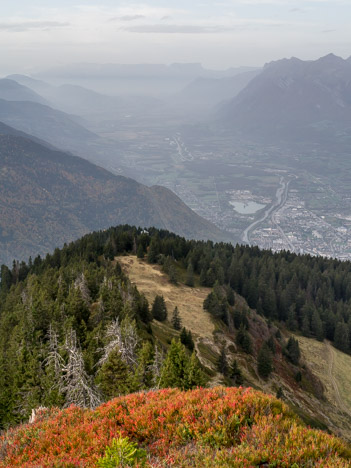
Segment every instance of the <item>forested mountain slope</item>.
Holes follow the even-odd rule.
[[[254,385],[270,393],[274,391],[296,408],[309,423],[341,432],[346,438],[351,434],[347,415],[325,397],[323,379],[310,370],[308,354],[300,351],[296,333],[322,340],[326,337],[345,352],[350,352],[349,313],[350,302],[348,284],[351,267],[350,263],[283,252],[274,254],[250,247],[199,241],[189,241],[168,232],[150,229],[149,233],[129,226],[120,226],[88,235],[43,259],[39,257],[29,264],[14,264],[12,269],[3,266],[1,270],[0,314],[0,421],[3,426],[26,419],[35,406],[68,405],[72,403],[94,407],[100,402],[116,395],[157,386],[190,388],[210,382],[231,385]],[[133,254],[146,259],[145,270],[152,288],[152,275],[146,267],[157,268],[162,287],[152,295],[146,291],[134,276],[132,284],[116,259],[125,254]],[[188,298],[204,285],[208,289],[200,291],[208,323],[214,323],[208,333],[197,327],[189,313],[196,314],[200,303],[192,301],[185,317],[182,290],[187,286],[190,291]],[[165,279],[165,273],[173,286],[171,303]],[[182,362],[180,374],[175,373],[174,360]],[[180,338],[186,349],[172,338]],[[182,296],[177,302],[175,290]]]
[[[92,230],[103,229],[121,223],[128,223],[143,226],[155,226],[168,229],[188,237],[209,238],[216,240],[229,239],[226,235],[215,226],[192,211],[175,195],[168,189],[160,187],[147,187],[129,178],[114,175],[82,159],[57,150],[42,142],[0,123],[0,263],[10,263],[14,259],[26,259],[31,255],[43,254]]]

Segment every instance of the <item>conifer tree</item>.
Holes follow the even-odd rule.
[[[104,363],[98,373],[97,378],[97,382],[106,400],[108,400],[119,395],[126,394],[131,391],[132,383],[132,377],[127,365],[123,359],[119,350],[116,347],[109,355],[108,359]]]
[[[173,339],[169,348],[164,362],[162,367],[160,383],[160,388],[175,387],[185,389],[187,385],[188,359],[186,353],[185,348],[180,341]]]
[[[290,337],[287,344],[286,349],[287,355],[290,360],[293,364],[298,365],[299,363],[300,356],[300,352],[298,340],[292,337]]]
[[[158,258],[159,252],[159,250],[158,239],[157,239],[153,237],[151,240],[148,251],[147,257],[147,261],[152,264],[156,263]]]
[[[178,283],[178,276],[177,271],[174,265],[172,264],[171,264],[168,271],[169,279],[171,283],[176,284]]]
[[[159,321],[165,321],[167,318],[167,308],[165,302],[164,297],[159,295],[156,295],[156,296],[153,303],[151,312],[154,319],[158,320]]]
[[[172,325],[175,330],[180,330],[181,328],[181,320],[179,312],[178,307],[176,306],[173,312],[171,320]]]
[[[252,354],[252,342],[250,336],[246,330],[243,325],[241,325],[237,333],[236,340],[237,343],[243,350],[245,352],[248,354]]]
[[[217,361],[217,370],[225,376],[227,376],[229,372],[229,368],[226,354],[226,350],[225,345],[222,345],[220,350],[220,354]]]
[[[339,349],[344,352],[347,352],[349,349],[349,339],[348,326],[342,321],[343,322],[338,322],[336,325],[334,337],[334,341],[335,347]]]
[[[233,381],[235,386],[239,386],[243,384],[244,378],[243,380],[243,376],[236,359],[234,359],[229,371],[229,376]]]
[[[161,388],[174,387],[180,388],[186,390],[203,385],[205,381],[204,374],[202,373],[200,365],[194,351],[190,360],[188,359],[184,345],[178,340],[173,339],[163,364],[161,372],[160,385]]]
[[[189,262],[187,269],[186,279],[185,284],[190,287],[194,287],[194,271],[193,266],[191,262]]]
[[[271,373],[273,369],[273,364],[271,351],[270,350],[266,343],[264,343],[260,349],[258,356],[257,365],[258,372],[260,376],[264,378],[268,378]]]
[[[137,249],[137,258],[142,259],[143,259],[145,255],[144,250],[142,243],[139,243]]]
[[[138,353],[138,364],[135,372],[134,379],[134,386],[135,390],[146,389],[153,387],[153,376],[152,367],[154,359],[154,348],[152,344],[148,341],[144,341]]]
[[[189,362],[187,371],[185,389],[192,389],[196,387],[200,387],[206,385],[206,378],[202,370],[198,359],[196,355],[195,351],[193,351]]]
[[[314,335],[319,341],[323,341],[324,335],[323,329],[323,325],[321,320],[320,315],[317,309],[316,308],[313,312],[311,320],[311,330]]]

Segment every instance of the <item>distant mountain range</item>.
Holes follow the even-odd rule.
[[[231,101],[222,105],[218,113],[219,122],[224,126],[231,129],[235,132],[250,138],[257,137],[267,142],[272,143],[284,140],[293,142],[304,141],[327,141],[331,138],[347,136],[351,134],[351,59],[346,60],[331,54],[314,61],[303,61],[296,58],[279,60],[266,65],[261,73],[256,77]]]
[[[7,79],[22,85],[22,87],[40,98],[47,104],[66,113],[82,116],[90,121],[96,121],[103,120],[107,118],[114,119],[133,113],[137,114],[141,110],[153,109],[162,103],[155,98],[144,96],[111,96],[74,84],[64,84],[57,86],[52,85],[44,81],[31,78],[25,75],[18,75],[9,75]],[[29,100],[39,102],[39,100],[31,99],[15,99],[18,100]],[[7,80],[0,80],[0,98],[1,96],[1,81]],[[15,100],[10,98],[7,100]]]
[[[7,79],[0,79],[0,99],[12,101],[29,101],[47,105],[48,103],[44,98],[28,87],[20,83],[15,80],[5,78]]]
[[[233,76],[239,73],[253,70],[255,67],[246,67],[230,68],[226,70],[212,70],[204,68],[200,63],[174,63],[169,65],[163,64],[116,64],[110,63],[106,64],[88,63],[75,63],[73,64],[60,66],[49,69],[36,74],[35,78],[43,79],[56,78],[75,78],[84,76],[97,77],[112,77],[116,78],[127,77],[151,77],[155,78],[164,77],[186,77],[192,79],[199,77],[208,77],[219,78]]]
[[[221,240],[229,240],[229,236],[191,210],[174,194],[168,189],[156,186],[149,188],[129,178],[114,175],[82,159],[57,150],[38,140],[34,141],[32,137],[0,123],[0,263],[10,263],[13,258],[26,259],[31,255],[43,254],[55,247],[78,237],[87,232],[119,224],[132,224],[144,227],[153,226],[171,230],[187,237]]]
[[[233,98],[248,85],[251,80],[259,74],[261,70],[257,68],[257,70],[248,71],[228,77],[214,78],[201,77],[194,80],[189,84],[180,92],[173,97],[173,104],[175,104],[179,107],[188,108],[202,112],[205,110],[210,110],[223,101],[229,100]]]
[[[98,136],[81,125],[76,121],[74,117],[45,105],[28,100],[23,101],[19,101],[0,99],[0,121],[17,129],[44,140],[64,150],[75,151],[79,151],[85,146],[98,140]]]

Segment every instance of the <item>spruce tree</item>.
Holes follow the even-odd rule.
[[[138,244],[137,253],[137,258],[142,259],[143,259],[145,255],[144,253],[144,249],[142,244],[140,243]]]
[[[242,373],[239,367],[236,359],[235,358],[230,368],[229,375],[229,376],[233,381],[235,386],[239,386],[242,385],[244,380],[243,377]]]
[[[193,287],[194,285],[194,273],[193,266],[191,262],[189,262],[187,269],[186,279],[185,284],[190,287]]]
[[[181,328],[181,320],[179,312],[178,307],[176,306],[173,312],[171,320],[172,325],[175,330],[180,330]]]
[[[122,358],[122,357],[117,347],[116,349],[111,352],[106,362],[102,366],[97,375],[97,382],[104,395],[107,400],[122,394],[126,394],[130,392],[132,386],[131,375],[128,367]]]
[[[154,319],[158,320],[159,321],[165,321],[167,318],[167,309],[163,296],[157,295],[156,296],[153,303],[151,312]]]
[[[218,371],[224,375],[224,376],[228,376],[229,370],[229,368],[226,354],[226,350],[225,345],[222,345],[219,356],[217,362],[217,367]]]
[[[196,355],[195,351],[193,351],[189,362],[186,377],[186,382],[184,388],[187,389],[192,389],[196,387],[200,387],[206,385],[206,379],[205,375],[202,370],[200,363]]]
[[[315,309],[313,312],[311,320],[311,330],[314,335],[319,341],[323,341],[324,337],[323,325],[320,316],[319,312]]]
[[[171,264],[168,271],[169,279],[171,283],[176,284],[178,283],[178,276],[176,268],[173,264]]]
[[[185,389],[187,386],[188,359],[184,345],[180,341],[173,339],[170,346],[163,364],[161,372],[160,385],[161,388],[174,387]]]
[[[258,356],[257,365],[258,372],[260,376],[264,378],[268,378],[271,373],[273,369],[273,364],[271,351],[270,350],[266,343],[264,343],[260,349]]]
[[[298,340],[292,337],[290,337],[287,344],[286,349],[286,353],[288,357],[293,364],[298,365],[299,363],[300,356],[300,352]]]
[[[157,263],[157,261],[159,253],[159,241],[158,239],[153,237],[150,243],[147,256],[147,261],[152,264]]]
[[[250,336],[246,330],[243,325],[241,325],[238,331],[236,338],[236,342],[243,350],[245,352],[248,354],[252,354],[252,342]]]
[[[194,342],[192,336],[192,334],[190,330],[188,331],[184,326],[183,328],[180,335],[180,339],[181,343],[185,346],[191,351],[193,351],[194,347]]]
[[[348,352],[349,348],[349,332],[347,324],[346,323],[342,321],[343,322],[338,322],[336,325],[334,336],[334,346],[344,352]]]

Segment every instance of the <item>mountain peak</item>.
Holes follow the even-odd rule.
[[[339,63],[344,62],[346,61],[342,58],[332,53],[330,53],[326,55],[319,58],[316,62],[333,63]]]

